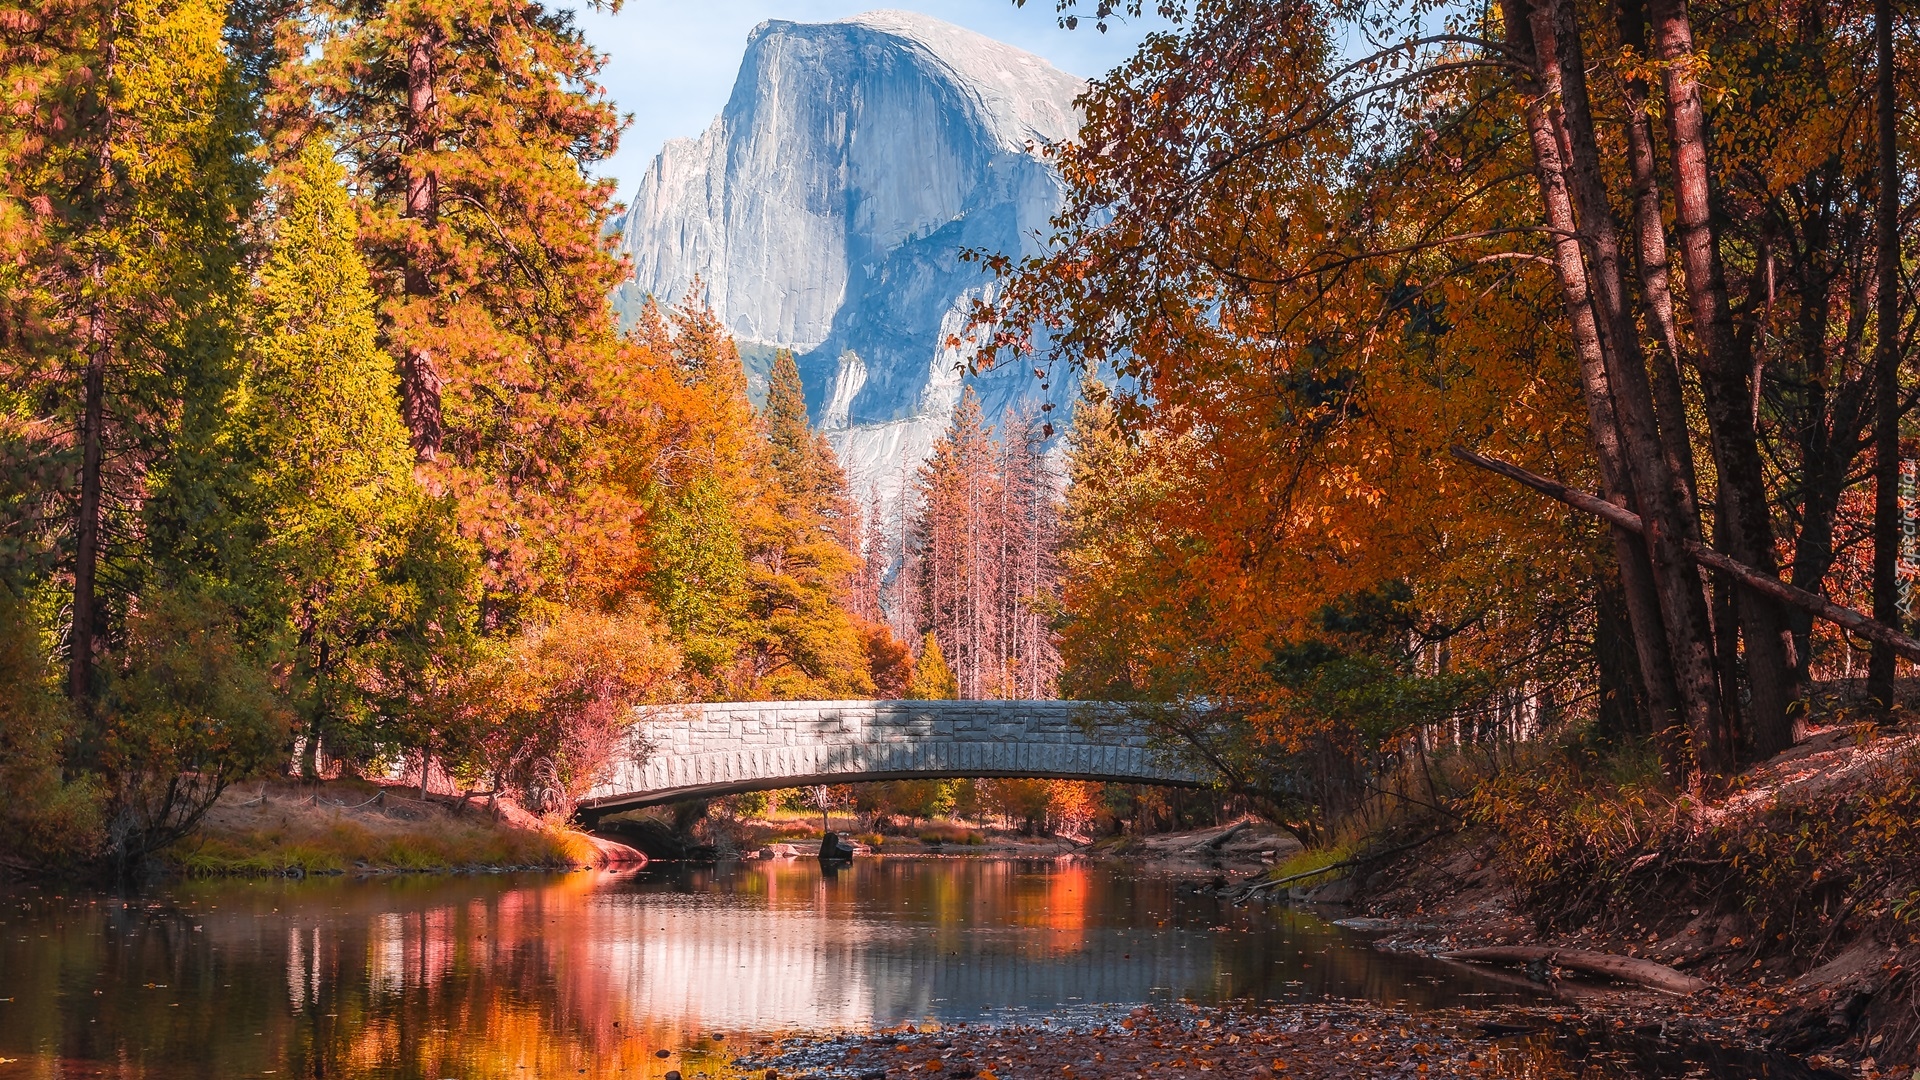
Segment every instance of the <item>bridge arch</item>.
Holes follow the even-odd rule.
[[[583,798],[580,810],[593,816],[668,802],[798,786],[907,779],[978,777],[1048,778],[1185,786],[1206,786],[1213,778],[1153,747],[1145,727],[1122,706],[1103,703],[1020,700],[971,701],[853,701],[715,703],[644,708],[604,780]]]

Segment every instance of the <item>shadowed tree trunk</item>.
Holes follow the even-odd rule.
[[[1693,61],[1693,35],[1684,0],[1648,0],[1654,46],[1661,65],[1675,194],[1675,217],[1695,334],[1702,346],[1696,358],[1718,475],[1715,543],[1731,557],[1766,574],[1778,576],[1772,527],[1753,415],[1751,362],[1734,331],[1723,268],[1711,219],[1711,186],[1704,104]],[[1791,712],[1797,692],[1792,642],[1785,616],[1779,604],[1743,588],[1736,599],[1743,628],[1752,701],[1748,726],[1749,748],[1757,757],[1769,756],[1791,743]]]
[[[1900,258],[1898,224],[1900,198],[1896,141],[1891,0],[1875,0],[1875,26],[1877,63],[1878,192],[1876,201],[1877,269],[1877,324],[1874,381],[1875,405],[1873,611],[1875,620],[1904,630],[1898,605],[1897,556],[1900,530],[1897,487],[1899,475],[1898,298]],[[1894,703],[1895,654],[1887,645],[1875,642],[1869,661],[1868,696],[1885,709]]]
[[[419,158],[436,150],[437,93],[434,82],[435,35],[425,30],[410,43],[407,54],[407,94],[406,145],[414,159],[406,168],[406,215],[417,223],[403,279],[407,296],[423,300],[433,293],[426,265],[427,236],[436,224],[438,208],[438,181],[431,164]],[[404,349],[401,366],[402,409],[419,460],[432,461],[440,450],[443,434],[441,402],[442,377],[430,350],[417,340],[420,329],[417,325]]]
[[[1509,0],[1507,24],[1511,42],[1534,63],[1534,74],[1521,89],[1526,96],[1526,117],[1547,224],[1554,234],[1552,258],[1567,306],[1590,416],[1611,430],[1614,460],[1627,474],[1616,478],[1608,500],[1621,493],[1650,524],[1646,543],[1664,636],[1650,638],[1667,646],[1676,690],[1675,704],[1699,769],[1718,772],[1725,764],[1719,732],[1722,721],[1707,611],[1698,573],[1684,552],[1687,531],[1673,500],[1673,479],[1660,446],[1643,364],[1636,370],[1620,356],[1617,240],[1611,262],[1616,274],[1611,297],[1605,285],[1597,285],[1585,259],[1590,244],[1604,275],[1605,247],[1612,235],[1605,212],[1579,216],[1575,205],[1592,201],[1591,178],[1581,161],[1597,162],[1582,86],[1568,87],[1565,74],[1578,61],[1566,53],[1560,5],[1553,0],[1537,6]],[[1633,620],[1637,640],[1643,632],[1644,615]]]
[[[96,654],[99,647],[98,570],[102,544],[102,509],[105,425],[105,377],[113,343],[109,317],[105,309],[106,267],[104,254],[96,251],[89,261],[87,284],[94,292],[89,304],[80,437],[82,458],[80,475],[69,657],[69,695],[79,709],[87,739],[91,739]],[[103,61],[98,83],[102,105],[100,138],[95,152],[94,175],[101,198],[112,197],[113,145],[117,120],[113,83],[117,75],[120,8],[116,2],[107,8],[103,30]]]

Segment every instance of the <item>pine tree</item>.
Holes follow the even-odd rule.
[[[447,536],[445,506],[421,493],[410,474],[413,458],[399,412],[393,365],[376,343],[374,294],[356,243],[356,220],[343,186],[344,174],[323,140],[314,140],[282,176],[272,249],[259,275],[257,328],[250,375],[236,419],[240,439],[254,463],[255,512],[263,533],[260,557],[297,649],[292,687],[304,734],[304,771],[314,776],[323,742],[331,752],[365,759],[391,743],[396,733],[378,722],[379,707],[444,650],[455,645],[469,622],[471,556],[456,537]]]
[[[768,499],[753,517],[751,604],[753,635],[751,663],[754,681],[761,691],[777,697],[865,696],[873,692],[871,669],[860,629],[847,611],[859,563],[848,537],[842,535],[852,520],[843,472],[831,448],[809,425],[799,374],[791,353],[782,351],[776,359],[764,418]]]
[[[999,623],[1002,629],[1001,657],[1010,697],[1044,698],[1053,696],[1060,663],[1051,620],[1058,607],[1060,577],[1057,560],[1059,541],[1059,494],[1054,472],[1043,449],[1045,434],[1036,412],[1008,410],[1002,421],[999,473],[1000,511],[996,524],[1000,536]]]
[[[998,662],[999,614],[995,603],[1000,565],[988,524],[999,498],[995,451],[978,402],[970,387],[957,405],[950,425],[919,472],[908,543],[914,550],[921,625],[937,635],[948,650],[961,693],[970,698],[990,697],[1001,691],[1003,671]]]
[[[809,422],[802,382],[792,352],[783,349],[778,351],[769,379],[769,389],[764,413],[769,447],[769,465],[774,481],[795,498],[806,499],[817,488],[814,432]]]
[[[968,390],[957,405],[952,422],[917,477],[902,575],[913,582],[921,627],[934,631],[946,645],[962,692],[969,697],[1009,696],[1051,697],[1060,664],[1051,624],[1059,593],[1057,486],[1043,449],[1045,434],[1035,415],[1010,411],[1003,419],[999,445],[984,424],[977,400]]]
[[[915,661],[912,676],[908,683],[906,698],[910,700],[946,700],[960,698],[960,687],[954,674],[947,664],[936,635],[930,631],[923,637],[920,654]]]
[[[867,622],[878,623],[885,621],[886,613],[883,606],[883,594],[891,552],[887,533],[882,524],[877,486],[869,495],[863,511],[856,515],[860,535],[858,576],[852,592],[851,607],[855,614]]]
[[[606,300],[620,273],[604,231],[613,210],[613,181],[592,178],[592,166],[613,151],[620,120],[594,80],[601,62],[566,12],[519,0],[343,0],[322,4],[303,25],[317,28],[305,62],[283,69],[274,99],[290,137],[329,132],[345,153],[376,293],[382,344],[398,360],[402,412],[425,479],[456,498],[463,533],[479,546],[484,574],[483,622],[490,630],[510,627],[530,600],[564,596],[566,575],[584,558],[581,546],[619,526],[623,505],[600,502],[597,484],[611,450],[601,439],[609,403],[601,396],[625,361]]]
[[[10,238],[26,271],[11,277],[12,329],[3,343],[4,381],[42,413],[20,426],[27,441],[14,449],[38,478],[73,477],[60,499],[36,508],[65,518],[40,518],[41,537],[72,553],[60,568],[71,578],[68,693],[88,711],[100,688],[95,664],[116,633],[131,588],[147,577],[138,560],[152,529],[193,530],[197,523],[174,516],[194,485],[216,481],[199,457],[236,373],[232,328],[244,249],[238,229],[258,192],[246,155],[245,103],[221,43],[223,7],[205,0],[119,2],[20,8],[0,21],[9,123],[4,136],[6,204],[30,209]],[[178,572],[212,555],[213,537],[180,532],[170,555]],[[172,455],[167,493],[147,484],[161,455]]]
[[[7,241],[17,262],[4,277],[8,329],[0,338],[0,381],[10,406],[7,472],[39,482],[39,497],[10,502],[5,534],[21,540],[9,579],[30,591],[37,611],[64,611],[65,683],[78,720],[61,762],[67,778],[98,782],[111,859],[127,874],[149,853],[189,831],[232,776],[254,767],[280,738],[281,714],[268,680],[271,643],[253,616],[256,598],[242,511],[246,476],[230,455],[230,407],[243,373],[238,345],[248,249],[242,229],[259,197],[258,168],[250,161],[249,102],[223,38],[226,8],[209,0],[112,0],[12,7],[0,13],[0,96],[11,119],[0,133],[0,204],[29,209]]]

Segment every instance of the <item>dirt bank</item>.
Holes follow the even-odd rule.
[[[1580,1009],[1627,1009],[1655,1023],[1711,1022],[1721,1033],[1849,1075],[1920,1078],[1919,920],[1915,780],[1920,731],[1851,726],[1824,729],[1704,799],[1641,805],[1620,794],[1570,812],[1551,798],[1517,802],[1498,828],[1465,822],[1433,841],[1308,894],[1312,899],[1351,902],[1355,925],[1380,934],[1379,947],[1439,954],[1470,948],[1527,946],[1594,952],[1652,961],[1706,981],[1711,988],[1685,999],[1646,991],[1607,990],[1574,978],[1550,957],[1509,967],[1514,977],[1543,982]],[[1555,832],[1584,821],[1593,835],[1568,840]]]
[[[205,875],[368,873],[532,869],[554,870],[645,860],[630,848],[544,821],[505,802],[466,801],[440,796],[419,797],[418,790],[349,780],[314,784],[270,781],[244,783],[226,791],[196,833],[171,852],[172,861],[185,873]]]

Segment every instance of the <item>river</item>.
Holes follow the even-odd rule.
[[[1417,958],[1385,954],[1314,914],[1290,908],[1236,907],[1180,889],[1175,878],[1087,861],[962,858],[869,858],[836,872],[803,860],[576,874],[186,882],[132,896],[21,888],[0,894],[0,1061],[0,1077],[222,1077],[463,1078],[715,1076],[733,1058],[769,1036],[896,1025],[1096,1016],[1112,1006],[1180,1000],[1359,998],[1418,1007],[1525,1001],[1526,993]]]

